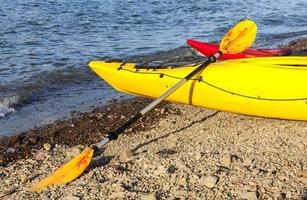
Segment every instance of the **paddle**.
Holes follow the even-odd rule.
[[[145,108],[138,112],[129,120],[113,132],[110,132],[105,139],[98,143],[94,144],[87,148],[78,156],[67,163],[50,175],[35,185],[28,189],[28,191],[40,191],[45,187],[51,185],[57,185],[64,184],[70,182],[79,176],[87,167],[91,161],[93,153],[97,151],[105,145],[112,140],[116,140],[120,134],[145,114],[157,105],[175,91],[181,86],[196,75],[199,72],[203,70],[210,64],[216,61],[216,59],[224,53],[233,54],[241,52],[248,48],[254,41],[256,36],[257,30],[257,26],[253,21],[249,20],[243,20],[233,27],[224,37],[220,42],[219,51],[207,58],[209,59],[203,63],[195,69],[189,74],[172,87],[159,97],[153,101],[147,106]]]

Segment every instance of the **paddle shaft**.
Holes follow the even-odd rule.
[[[182,79],[168,90],[161,95],[161,96],[154,100],[148,105],[140,111],[138,112],[131,118],[125,123],[114,131],[107,134],[107,138],[106,138],[100,142],[94,145],[92,145],[92,148],[97,148],[99,149],[112,140],[116,140],[121,133],[123,132],[134,123],[144,115],[160,103],[185,83],[192,78],[198,73],[203,70],[210,64],[215,62],[218,57],[222,55],[222,54],[221,50],[215,54],[211,56],[203,63],[195,69],[192,72]]]

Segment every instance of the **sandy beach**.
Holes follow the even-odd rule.
[[[30,193],[24,190],[37,182],[79,153],[85,147],[103,138],[106,133],[121,124],[136,111],[147,105],[150,99],[135,98],[124,101],[115,100],[106,106],[87,113],[81,113],[72,112],[72,118],[64,121],[59,121],[49,125],[28,131],[17,136],[5,137],[0,138],[0,198],[7,199],[65,199],[69,200],[86,199],[142,199],[147,200],[164,199],[307,199],[307,123],[303,121],[294,121],[247,116],[185,105],[164,102],[148,115],[143,118],[117,140],[108,144],[105,151],[95,156],[94,160],[84,174],[74,181],[66,185],[48,188],[39,193]],[[306,55],[307,45],[307,39],[302,39],[284,45],[293,49],[295,55]]]

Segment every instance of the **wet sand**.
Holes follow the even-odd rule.
[[[118,140],[108,144],[104,153],[96,157],[89,169],[80,178],[65,186],[49,188],[40,193],[28,193],[24,189],[41,179],[65,162],[72,158],[75,152],[94,142],[98,141],[109,131],[120,125],[131,115],[146,105],[151,100],[140,98],[136,98],[123,102],[115,101],[106,106],[87,113],[76,114],[69,120],[56,122],[47,126],[32,130],[17,136],[1,138],[0,143],[0,175],[1,179],[0,188],[0,197],[7,199],[138,199],[290,199],[306,199],[307,177],[307,122],[270,119],[233,114],[185,105],[169,103],[164,103],[137,123]],[[294,49],[294,55],[306,55],[307,41],[302,39],[286,45]],[[127,157],[127,149],[130,149],[133,155]]]

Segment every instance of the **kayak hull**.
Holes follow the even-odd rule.
[[[238,59],[243,58],[262,57],[282,56],[283,56],[292,54],[291,53],[291,49],[251,49],[251,48],[246,50],[241,53],[235,54],[224,54],[219,58],[220,60],[227,59]],[[195,49],[207,57],[208,57],[218,51],[219,49],[218,45],[210,43],[207,43],[189,39],[188,41],[187,39],[187,44],[188,44]]]
[[[166,100],[169,101],[187,104],[230,112],[263,117],[298,120],[307,120],[307,57],[281,57],[279,58],[260,58],[242,59],[219,62],[212,64],[169,96]],[[99,76],[116,89],[122,92],[135,95],[156,98],[175,84],[193,70],[195,66],[189,66],[171,69],[136,69],[135,64],[131,63],[124,64],[117,62],[108,63],[103,61],[93,61],[88,64]]]

